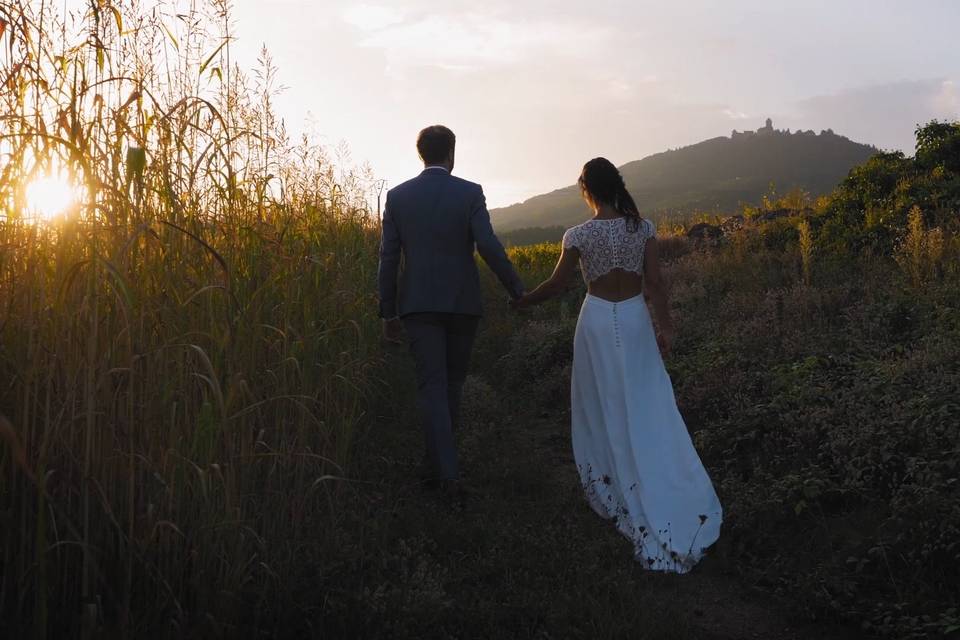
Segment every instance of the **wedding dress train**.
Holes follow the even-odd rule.
[[[571,392],[573,449],[582,484],[591,508],[603,517],[614,520],[618,530],[634,543],[635,557],[648,569],[686,574],[704,555],[704,550],[718,539],[722,520],[721,504],[678,411],[671,382],[659,352],[649,312],[642,295],[615,303],[587,294],[581,309],[575,335]]]

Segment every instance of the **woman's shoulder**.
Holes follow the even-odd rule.
[[[651,219],[647,218],[642,218],[641,222],[641,226],[645,233],[646,237],[656,237],[656,229],[655,225]]]
[[[567,229],[565,233],[580,233],[590,229],[603,221],[595,218],[591,218]]]
[[[563,233],[562,244],[564,248],[569,248],[577,245],[579,240],[581,237],[584,229],[588,226],[591,221],[589,220],[573,226],[569,228]]]

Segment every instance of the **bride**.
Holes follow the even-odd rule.
[[[581,308],[575,334],[571,388],[572,446],[582,485],[591,508],[603,517],[614,521],[618,530],[633,542],[636,558],[648,569],[686,574],[719,537],[722,507],[677,408],[672,385],[661,359],[670,352],[673,335],[666,294],[661,278],[654,225],[641,217],[616,166],[602,157],[587,162],[578,181],[583,197],[594,212],[593,218],[564,232],[561,255],[552,276],[512,305],[517,309],[538,304],[564,291],[573,276],[578,260],[588,291]],[[655,332],[645,298],[651,301],[659,330]]]

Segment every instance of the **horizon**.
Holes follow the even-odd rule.
[[[303,0],[224,3],[231,15],[229,60],[241,70],[255,77],[262,46],[266,48],[282,89],[271,101],[293,139],[305,133],[331,150],[344,165],[365,166],[390,189],[423,169],[413,145],[418,131],[431,124],[446,124],[458,135],[456,174],[483,185],[489,209],[505,207],[574,183],[585,160],[604,155],[617,166],[740,130],[760,128],[768,116],[783,130],[831,130],[856,142],[912,155],[915,127],[934,119],[960,121],[960,59],[952,50],[953,26],[960,23],[960,4],[937,0],[909,6],[855,0],[838,7],[824,1],[771,6],[759,0],[741,0],[718,9],[706,0],[674,7],[651,1],[628,5],[608,0],[583,7],[569,0],[532,2],[514,8],[505,0],[493,0],[479,8],[460,0],[437,6],[418,0],[397,3],[332,1],[318,6]],[[165,5],[160,16],[174,31],[191,2],[175,0],[171,11]],[[64,9],[85,13],[85,1],[65,0]],[[375,205],[376,193],[372,183],[367,198]],[[156,4],[149,0],[140,9],[148,13]]]
[[[953,53],[950,33],[960,21],[960,5],[938,0],[908,6],[857,1],[837,7],[825,2],[771,6],[755,0],[743,0],[720,11],[706,1],[680,7],[651,2],[626,7],[618,2],[600,2],[585,8],[571,2],[537,2],[518,7],[496,0],[479,8],[460,1],[438,7],[418,0],[392,4],[338,0],[318,6],[299,0],[268,4],[237,3],[235,60],[252,68],[262,43],[269,49],[286,89],[275,101],[291,132],[313,131],[331,146],[345,141],[355,162],[366,162],[391,188],[421,170],[413,143],[418,129],[437,122],[449,126],[458,136],[457,174],[482,184],[491,210],[572,184],[585,160],[602,154],[619,166],[665,150],[682,147],[739,130],[760,128],[768,116],[782,129],[832,130],[857,142],[912,154],[914,127],[933,119],[960,119],[960,61]],[[276,18],[292,12],[302,17],[296,21]]]

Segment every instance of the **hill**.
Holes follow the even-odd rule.
[[[686,215],[696,212],[731,212],[744,203],[757,203],[772,183],[781,191],[799,187],[816,196],[830,192],[854,167],[863,163],[878,151],[874,146],[854,142],[829,130],[817,134],[812,131],[775,130],[768,118],[766,126],[757,131],[733,132],[730,137],[718,137],[685,147],[660,153],[623,165],[621,169],[628,187],[645,216]],[[508,207],[492,210],[493,225],[502,232],[531,227],[570,226],[586,219],[587,211],[575,184]]]

